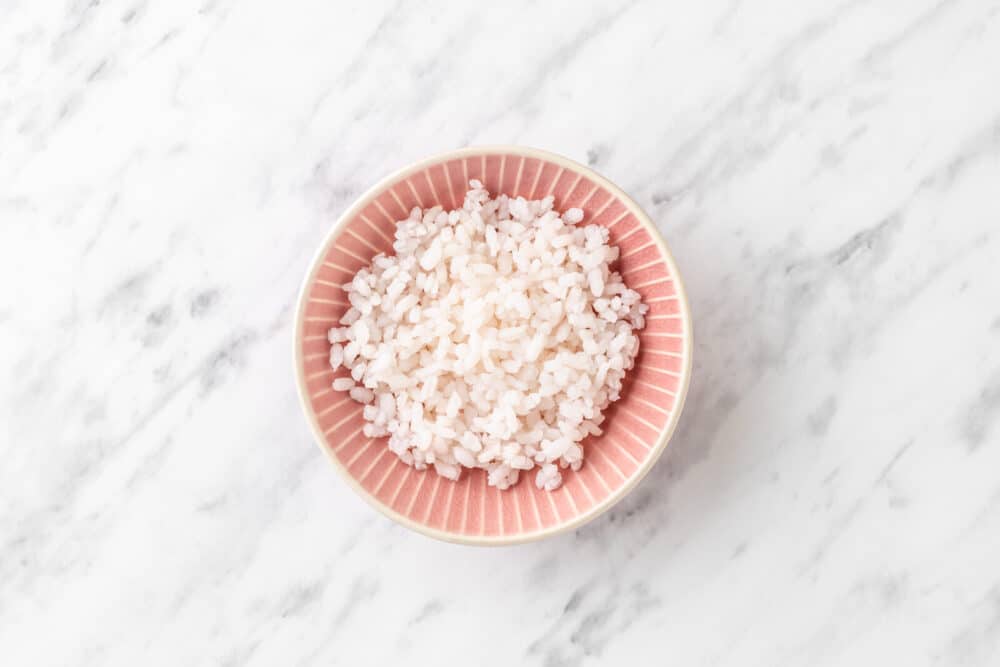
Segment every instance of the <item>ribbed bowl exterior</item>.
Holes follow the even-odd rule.
[[[426,160],[394,175],[367,193],[341,218],[316,257],[301,292],[294,340],[296,370],[303,406],[321,445],[359,493],[391,518],[428,535],[455,542],[494,544],[525,542],[576,527],[610,507],[638,482],[662,452],[677,422],[687,388],[691,365],[691,319],[681,281],[667,247],[646,214],[616,187],[584,166],[545,152],[519,147],[468,148]],[[535,488],[533,471],[523,474],[520,483],[504,492],[487,486],[484,472],[464,470],[458,483],[439,477],[433,470],[419,471],[401,462],[387,447],[385,438],[367,438],[363,433],[362,406],[330,387],[335,378],[348,373],[330,368],[327,334],[349,307],[341,286],[380,252],[390,254],[395,222],[406,217],[414,206],[429,207],[440,204],[449,209],[460,207],[470,178],[482,181],[491,193],[538,199],[551,194],[559,211],[578,206],[585,211],[584,223],[602,224],[621,251],[618,267],[628,286],[638,291],[649,307],[635,368],[627,374],[622,398],[607,410],[603,435],[584,440],[585,465],[578,472],[565,471],[563,486],[552,493]]]

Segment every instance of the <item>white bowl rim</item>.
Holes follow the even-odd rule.
[[[558,154],[528,146],[500,145],[470,146],[426,157],[388,175],[366,191],[341,215],[326,236],[314,256],[299,291],[293,333],[294,363],[299,400],[309,422],[316,442],[354,491],[385,516],[410,529],[427,536],[450,543],[484,546],[512,545],[535,541],[574,530],[600,516],[632,491],[653,467],[663,453],[675,430],[683,410],[691,375],[693,352],[692,316],[681,277],[668,245],[651,219],[634,200],[615,184],[586,166]],[[646,230],[655,242],[673,278],[683,321],[685,325],[683,338],[685,351],[675,405],[655,444],[628,480],[619,488],[585,512],[558,524],[534,531],[509,535],[467,535],[427,526],[399,513],[370,494],[350,473],[329,448],[310,401],[305,379],[304,364],[301,342],[309,290],[330,247],[343,230],[368,204],[389,187],[409,175],[440,163],[469,156],[512,155],[546,161],[584,175],[619,199]]]

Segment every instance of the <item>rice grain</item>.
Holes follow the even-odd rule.
[[[388,448],[405,463],[456,480],[464,467],[485,469],[489,484],[504,490],[518,481],[521,472],[535,471],[535,485],[550,492],[562,485],[562,469],[578,470],[584,461],[583,438],[602,434],[603,410],[620,396],[624,374],[632,368],[640,344],[635,331],[642,328],[648,308],[610,265],[619,257],[618,248],[608,245],[608,229],[595,225],[578,226],[586,215],[578,208],[555,212],[551,196],[535,202],[501,195],[492,199],[479,181],[472,180],[461,209],[415,208],[396,226],[393,256],[378,255],[343,286],[351,307],[329,332],[331,368],[345,368],[350,375],[334,379],[332,387],[362,404],[367,437],[388,437]]]

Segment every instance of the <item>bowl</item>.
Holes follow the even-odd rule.
[[[618,187],[585,166],[549,152],[518,146],[469,147],[425,159],[390,175],[363,195],[340,216],[315,256],[301,288],[295,321],[294,362],[300,400],[318,443],[353,489],[383,514],[409,528],[435,538],[458,543],[491,545],[527,542],[577,528],[607,510],[636,486],[664,451],[681,413],[691,373],[692,347],[691,316],[680,277],[667,246],[648,216]],[[552,492],[536,489],[532,472],[507,491],[488,486],[485,472],[464,470],[457,483],[439,476],[432,470],[419,471],[403,463],[388,449],[385,439],[364,436],[362,406],[331,387],[332,381],[347,371],[330,369],[327,333],[349,307],[341,286],[380,252],[390,254],[395,222],[406,217],[412,207],[442,204],[448,209],[460,207],[470,179],[480,179],[491,193],[538,199],[551,194],[559,211],[576,206],[585,211],[584,222],[608,227],[611,241],[622,249],[617,269],[650,307],[634,368],[626,375],[621,399],[605,410],[604,434],[584,440],[585,461],[579,472],[565,471],[563,486]]]

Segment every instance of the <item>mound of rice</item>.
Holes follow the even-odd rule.
[[[642,329],[648,308],[609,266],[618,258],[618,248],[608,245],[608,230],[596,225],[579,226],[584,212],[574,207],[561,214],[553,209],[552,196],[535,202],[501,195],[492,199],[481,183],[473,179],[461,210],[413,209],[407,219],[397,222],[393,256],[378,255],[344,287],[351,306],[337,326],[329,331],[331,367],[348,369],[351,376],[335,379],[333,388],[364,404],[365,434],[370,437],[389,436],[388,446],[401,460],[421,470],[432,465],[439,475],[457,480],[463,467],[486,469],[490,485],[505,489],[517,482],[521,472],[536,469],[535,484],[550,491],[562,484],[561,469],[579,470],[585,454],[580,442],[590,434],[601,435],[602,411],[619,396],[624,375],[632,367],[640,343],[633,330]]]

